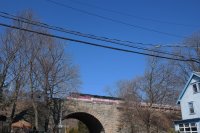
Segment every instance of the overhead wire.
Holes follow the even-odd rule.
[[[84,34],[79,32],[67,30],[63,28],[52,26],[48,25],[48,24],[36,21],[30,20],[26,18],[22,17],[18,17],[14,15],[9,14],[4,12],[0,12],[1,13],[5,14],[3,15],[0,14],[0,17],[5,17],[3,18],[11,19],[17,21],[21,21],[25,23],[31,24],[37,26],[44,27],[42,28],[47,28],[49,29],[58,31],[71,34],[76,35],[83,37],[87,37],[88,38],[102,41],[111,43],[123,46],[134,48],[142,50],[151,51],[149,52],[154,52],[167,55],[176,56],[183,58],[185,57],[180,55],[179,55],[163,51],[153,50],[155,49],[150,49],[142,47],[135,46],[126,44],[119,42],[113,41],[113,39],[105,38],[107,37],[102,37],[98,38],[97,36],[93,35],[88,36],[88,34]],[[11,16],[12,17],[4,16],[7,15]]]
[[[82,44],[86,44],[92,46],[99,47],[103,48],[110,49],[117,51],[125,52],[127,53],[131,53],[143,55],[155,57],[166,59],[180,61],[185,61],[200,63],[199,61],[192,59],[184,59],[169,57],[165,56],[157,55],[154,54],[141,52],[130,50],[120,48],[109,46],[99,44],[86,41],[75,39],[65,37],[52,34],[40,32],[38,31],[27,29],[12,25],[9,25],[4,23],[0,23],[0,26],[16,29],[24,31],[33,33],[46,36],[55,38],[69,41],[76,42]]]
[[[58,29],[62,30],[64,29],[66,32],[66,30],[72,33],[82,34],[82,35],[95,37],[98,38],[107,39],[109,40],[122,42],[127,43],[133,44],[144,45],[151,46],[156,48],[165,47],[181,47],[185,48],[192,47],[192,46],[183,45],[181,44],[177,45],[177,44],[172,45],[171,43],[171,45],[167,44],[154,44],[148,43],[136,42],[123,40],[115,39],[108,38],[106,37],[98,36],[90,34],[82,33],[78,31],[70,30],[65,28],[66,29],[60,27],[55,26],[51,26],[52,27],[54,27]],[[5,15],[11,16],[12,17],[16,17],[27,21],[31,21],[26,18],[14,15],[1,11],[0,12],[1,13]],[[45,23],[40,22],[31,20],[32,22],[40,24],[45,26],[49,26],[51,25],[49,25]],[[4,17],[6,16],[1,16]]]
[[[175,56],[179,56],[179,57],[183,58],[185,57],[180,55],[169,53],[164,51],[160,51],[152,49],[147,49],[149,48],[140,47],[126,44],[119,42],[115,42],[117,41],[121,41],[116,39],[115,40],[114,42],[113,39],[110,39],[105,37],[101,38],[103,37],[98,38],[97,36],[91,35],[90,36],[87,34],[83,34],[79,32],[67,30],[63,28],[51,26],[47,24],[35,21],[30,20],[26,18],[20,17],[3,12],[3,13],[13,17],[10,17],[3,15],[0,14],[0,17],[5,17],[3,18],[11,19],[17,21],[21,21],[25,23],[31,24],[37,26],[44,27],[42,28],[47,28],[49,29],[58,31],[71,34],[80,36],[85,37],[92,39],[98,40],[111,43],[123,46],[134,48],[138,49],[143,50],[159,53],[169,55]],[[1,11],[0,13],[2,13]]]
[[[198,27],[193,25],[188,24],[178,23],[169,21],[165,21],[152,18],[148,18],[135,15],[123,12],[118,11],[116,10],[110,9],[95,5],[87,3],[82,1],[74,0],[68,0],[71,2],[86,6],[90,7],[104,11],[116,14],[123,16],[131,17],[132,18],[142,20],[154,22],[159,23],[163,23],[173,25],[175,25],[187,27]]]
[[[179,38],[186,38],[186,36],[179,35],[166,32],[161,31],[154,29],[149,28],[138,25],[128,23],[124,21],[119,20],[104,16],[94,13],[89,12],[85,10],[80,9],[64,4],[56,1],[50,0],[45,0],[56,5],[58,5],[72,10],[77,11],[81,13],[82,13],[92,16],[96,17],[109,21],[120,24],[125,25],[130,27],[144,30],[157,33],[160,34],[161,34],[174,37]]]

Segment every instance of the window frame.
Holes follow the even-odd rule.
[[[198,93],[199,91],[198,92],[199,88],[199,83],[194,83],[196,84],[192,84],[193,89],[193,93]],[[194,86],[195,86],[195,87],[194,88]]]
[[[197,82],[191,83],[193,92],[194,94],[199,93],[200,93],[200,82],[198,80]],[[195,86],[197,87],[194,87]]]
[[[197,128],[197,124],[194,122],[190,122],[192,123],[182,123],[178,124],[179,129],[177,130],[181,133],[198,133]],[[191,130],[195,128],[196,130],[195,131]],[[186,131],[187,128],[188,131]],[[180,126],[181,125],[183,126]],[[187,125],[189,126],[186,126]]]
[[[191,115],[195,114],[194,103],[193,101],[189,102],[188,103],[189,111],[190,115]]]
[[[198,82],[196,83],[197,87],[197,93],[200,93],[200,82]]]

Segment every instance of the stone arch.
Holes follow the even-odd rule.
[[[68,119],[73,118],[71,119],[76,119],[82,122],[86,125],[90,132],[91,133],[104,133],[105,131],[105,130],[102,124],[96,117],[91,114],[84,112],[73,112],[75,113],[71,113],[65,116],[63,119]]]

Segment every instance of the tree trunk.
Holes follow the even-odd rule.
[[[34,112],[34,117],[35,127],[38,131],[38,114],[37,105],[32,98],[32,104]]]
[[[18,97],[20,87],[20,83],[18,82],[20,82],[17,78],[15,82],[16,82],[15,92],[13,98],[13,105],[10,118],[9,125],[9,132],[11,133],[11,126],[14,119],[16,107],[16,104]]]
[[[150,125],[148,124],[147,123],[146,128],[147,133],[150,133]]]
[[[53,133],[59,133],[59,128],[58,130],[57,125],[54,125],[53,129]]]
[[[38,114],[37,103],[35,102],[34,93],[34,89],[32,76],[33,70],[33,64],[31,59],[30,64],[30,70],[29,75],[30,81],[31,95],[31,99],[34,112],[34,117],[35,127],[37,131],[38,129]]]
[[[3,100],[3,87],[0,87],[0,108],[2,106]]]
[[[0,74],[0,109],[3,105],[3,100],[4,102],[3,95],[3,89],[6,76],[5,74]]]
[[[31,85],[31,90],[32,92],[31,97],[32,105],[34,112],[34,116],[35,128],[38,129],[38,113],[37,104],[34,99],[34,93],[32,85],[32,82]]]
[[[9,123],[9,133],[11,133],[11,126],[14,118],[16,107],[16,103],[14,102],[12,109],[10,118]]]
[[[45,120],[45,132],[49,131],[48,130],[49,120],[47,117]]]

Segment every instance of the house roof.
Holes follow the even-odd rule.
[[[177,99],[177,104],[180,104],[180,101],[185,93],[188,87],[188,86],[190,83],[193,77],[195,76],[200,78],[200,72],[192,72],[192,73],[184,88],[179,96],[178,101]]]
[[[18,122],[12,123],[11,127],[12,126],[14,128],[31,128],[31,124],[28,122],[24,120],[19,120]]]

